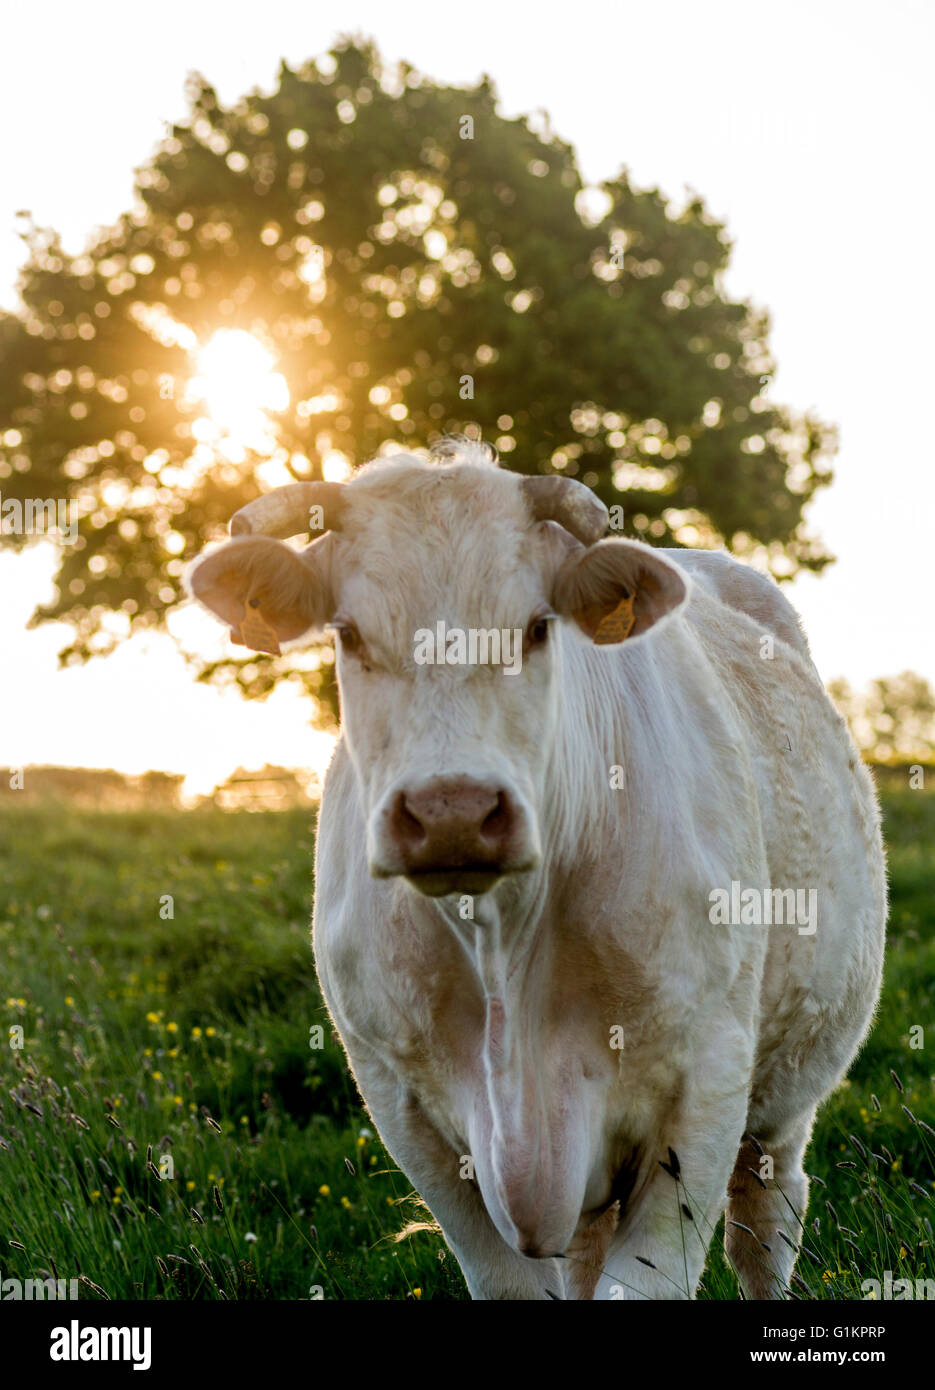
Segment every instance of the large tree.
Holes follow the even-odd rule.
[[[573,151],[539,121],[503,119],[489,79],[470,89],[439,86],[405,66],[386,69],[371,45],[347,41],[297,72],[283,65],[273,94],[254,93],[226,109],[204,79],[192,78],[190,118],[173,128],[137,176],[137,205],[75,258],[65,254],[55,233],[29,225],[19,311],[0,318],[0,494],[6,499],[70,497],[80,517],[77,540],[63,547],[55,600],[39,610],[34,621],[67,620],[76,628],[66,663],[109,649],[120,634],[157,623],[181,600],[182,563],[224,532],[231,513],[266,486],[359,464],[393,441],[418,448],[449,432],[479,433],[496,444],[507,468],[576,476],[625,510],[625,533],[668,544],[729,545],[741,554],[757,553],[780,577],[831,558],[803,529],[802,508],[829,476],[834,434],[817,419],[784,410],[764,389],[773,370],[766,314],[725,294],[728,236],[697,198],[675,211],[657,189],[634,189],[625,172],[603,186],[603,207],[589,213]],[[290,672],[326,695],[327,672],[252,653],[202,672],[208,678],[234,678],[256,694]],[[262,380],[262,347],[277,377]]]

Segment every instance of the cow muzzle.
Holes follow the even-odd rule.
[[[375,850],[371,857],[371,872],[378,877],[403,876],[421,892],[432,897],[455,893],[477,894],[489,891],[503,875],[534,869],[540,860],[529,813],[517,793],[494,782],[461,776],[437,776],[416,785],[397,787],[386,797],[376,816]]]

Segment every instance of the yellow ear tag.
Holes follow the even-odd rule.
[[[238,630],[232,630],[232,639],[254,650],[271,654],[279,655],[281,651],[276,631],[263,619],[259,599],[251,599],[246,606],[244,615]]]
[[[599,645],[620,643],[628,637],[635,623],[635,615],[634,610],[635,592],[623,598],[617,606],[602,619],[593,635],[593,642]]]

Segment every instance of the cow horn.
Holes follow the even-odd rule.
[[[345,503],[343,484],[323,481],[308,481],[282,486],[253,500],[235,513],[230,524],[231,535],[238,536],[253,534],[270,536],[284,539],[309,530],[340,530]],[[322,525],[316,528],[310,524],[310,510],[314,505],[322,508]]]
[[[574,479],[556,476],[523,477],[522,487],[531,509],[534,521],[554,520],[577,539],[587,546],[599,540],[605,533],[609,520],[607,508],[590,488]]]

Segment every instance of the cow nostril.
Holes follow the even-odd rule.
[[[410,810],[405,794],[401,791],[395,799],[392,815],[393,828],[398,838],[412,848],[418,848],[424,844],[428,837],[425,827],[419,818]]]
[[[512,824],[512,813],[506,794],[500,791],[497,795],[497,803],[493,810],[485,817],[481,826],[481,834],[483,838],[495,842],[500,842],[505,838]]]

